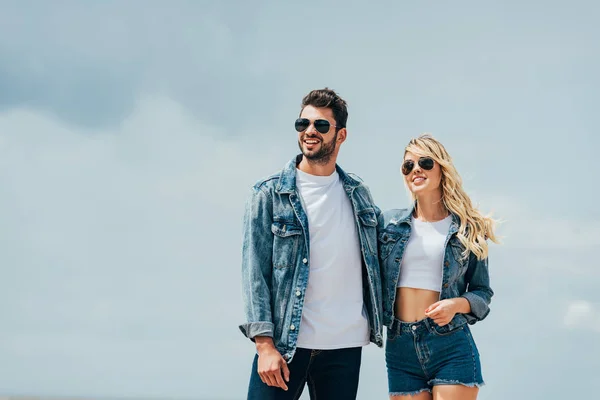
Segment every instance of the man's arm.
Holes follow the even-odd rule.
[[[260,188],[253,188],[252,193],[247,202],[243,222],[242,277],[243,295],[245,308],[246,322],[240,326],[240,330],[250,339],[255,342],[257,353],[259,357],[257,371],[262,381],[266,384],[288,390],[287,386],[284,381],[289,381],[289,370],[286,362],[275,346],[273,341],[274,325],[272,321],[271,298],[271,288],[273,237],[271,229],[273,220],[272,213],[272,199],[269,193]]]
[[[273,235],[271,230],[272,220],[272,200],[270,194],[261,188],[253,188],[252,193],[247,201],[243,221],[242,270],[242,284],[246,323],[240,325],[240,329],[244,335],[253,341],[256,336],[273,336],[274,326],[272,321],[271,296],[272,255]]]

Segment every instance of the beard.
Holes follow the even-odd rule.
[[[332,140],[328,144],[321,140],[319,149],[310,151],[304,149],[303,145],[303,141],[307,136],[303,136],[298,142],[299,148],[305,158],[311,163],[324,165],[329,163],[333,154],[335,150],[335,146],[337,139],[337,131],[336,131]]]

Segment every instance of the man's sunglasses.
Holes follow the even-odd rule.
[[[329,121],[324,119],[316,119],[313,123],[314,127],[319,133],[323,134],[327,133],[330,129],[331,125]],[[297,132],[302,132],[306,130],[310,126],[311,122],[308,118],[298,118],[295,122],[295,128]],[[335,124],[334,127],[338,127]]]
[[[433,169],[435,161],[430,157],[420,157],[418,161],[418,165],[424,170],[429,170]],[[411,173],[415,166],[414,161],[410,160],[406,160],[402,165],[402,174],[407,175]]]

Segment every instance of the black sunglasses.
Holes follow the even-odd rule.
[[[313,123],[314,127],[319,133],[323,134],[327,133],[330,129],[331,125],[329,121],[324,119],[316,119]],[[298,118],[295,122],[295,128],[297,132],[302,132],[306,130],[310,126],[311,122],[308,118]],[[336,128],[338,126],[332,125]]]
[[[418,161],[418,165],[423,169],[425,170],[429,170],[433,169],[435,161],[430,157],[420,157]],[[402,172],[405,176],[406,175],[410,174],[412,170],[413,170],[415,165],[414,161],[410,160],[406,160],[402,165]]]

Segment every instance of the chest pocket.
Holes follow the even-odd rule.
[[[375,213],[373,209],[366,209],[359,212],[358,217],[360,224],[361,234],[363,238],[364,243],[363,244],[370,253],[375,255],[377,251],[377,235],[376,231],[377,221]]]
[[[390,233],[384,231],[379,234],[378,239],[378,244],[379,256],[381,260],[385,260],[389,256],[397,242],[399,238],[397,234]]]
[[[468,266],[468,252],[466,256],[462,254],[464,249],[465,249],[461,242],[456,238],[450,239],[450,245],[451,251],[453,258],[458,270],[458,274],[463,274],[466,270]]]
[[[288,268],[294,266],[296,259],[300,242],[302,238],[302,230],[300,226],[292,222],[278,221],[274,221],[271,228],[273,235],[274,233],[273,244],[273,249],[272,260],[274,268]]]

